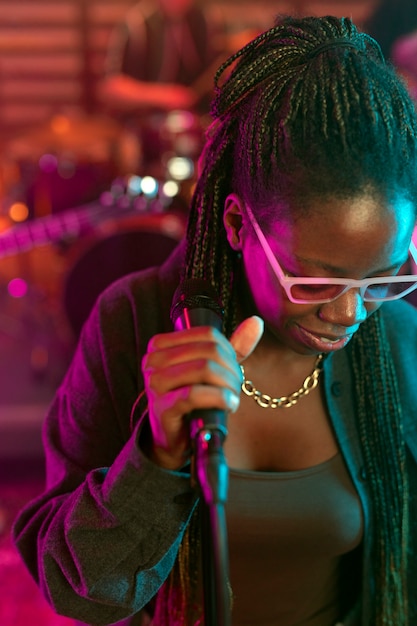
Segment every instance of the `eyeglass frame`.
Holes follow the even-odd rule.
[[[290,301],[295,304],[323,304],[334,301],[351,289],[358,289],[362,299],[365,302],[375,302],[379,303],[401,299],[417,288],[417,275],[415,274],[368,278],[360,280],[344,278],[310,277],[303,277],[301,276],[293,278],[286,276],[271,248],[250,207],[245,202],[245,209],[263,250],[270,264],[275,275]],[[324,299],[308,300],[294,297],[291,293],[291,288],[295,285],[300,283],[307,285],[332,285],[345,286],[340,293],[333,297]],[[406,282],[413,279],[415,282],[409,288],[400,294],[383,298],[371,298],[364,296],[369,285],[376,285],[380,284]],[[415,264],[417,265],[417,250],[412,239],[409,248],[409,252]]]

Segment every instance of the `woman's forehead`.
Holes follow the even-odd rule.
[[[288,260],[295,255],[301,258],[311,259],[315,262],[332,264],[346,268],[350,256],[358,257],[357,261],[378,265],[378,269],[394,264],[404,256],[408,247],[415,223],[414,208],[413,204],[402,196],[386,201],[364,194],[350,199],[330,198],[316,199],[298,212],[296,204],[292,209],[297,217],[291,220],[291,207],[287,206],[278,219],[269,221],[268,234],[279,252]]]
[[[368,228],[376,228],[381,225],[390,227],[396,231],[401,230],[409,231],[413,226],[416,220],[416,206],[403,194],[398,193],[388,198],[381,195],[366,192],[349,197],[326,196],[300,200],[284,200],[272,201],[266,212],[265,222],[271,230],[310,228],[313,224],[317,227],[328,229],[342,229],[353,232],[362,232]]]

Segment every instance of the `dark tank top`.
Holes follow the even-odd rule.
[[[341,571],[342,556],[353,550],[361,541],[363,530],[362,512],[359,499],[340,454],[323,463],[305,470],[285,472],[259,472],[230,469],[230,483],[226,510],[229,541],[230,580],[234,596],[232,626],[332,626],[340,619]]]

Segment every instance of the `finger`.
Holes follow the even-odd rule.
[[[230,341],[235,351],[238,362],[240,362],[247,358],[253,351],[255,349],[261,338],[264,330],[264,322],[259,316],[253,316],[244,320],[237,328],[232,335]]]
[[[167,432],[174,432],[179,429],[179,424],[184,425],[183,416],[188,414],[195,410],[210,409],[217,409],[227,411],[235,411],[239,404],[239,393],[226,388],[220,388],[216,386],[204,385],[192,385],[178,389],[172,391],[166,395],[155,398],[154,407],[160,415],[160,423]]]
[[[221,363],[203,358],[197,358],[174,364],[158,368],[149,368],[144,369],[144,374],[147,388],[152,390],[158,394],[164,394],[172,390],[193,385],[209,385],[227,388],[237,393],[241,384],[239,369],[228,365],[228,363]]]
[[[164,333],[154,335],[149,341],[147,351],[151,352],[160,350],[183,344],[187,344],[194,341],[196,342],[201,341],[215,342],[224,340],[224,336],[215,328],[211,326],[197,326],[188,329]]]
[[[189,426],[184,416],[190,414],[195,410],[216,409],[232,412],[236,411],[239,405],[239,396],[226,389],[221,389],[204,385],[196,386],[175,390],[168,394],[154,399],[150,397],[150,406],[149,415],[152,434],[152,449],[158,448],[164,451],[165,460],[161,459],[157,462],[166,463],[168,458],[175,465],[179,465],[190,447],[189,438]]]
[[[166,347],[160,348],[155,344],[151,347],[151,351],[144,355],[142,364],[143,368],[161,368],[189,361],[200,359],[212,360],[226,365],[235,359],[235,354],[231,345],[225,338],[213,340],[204,338],[203,340],[193,337],[188,337],[188,341],[184,342],[183,337],[179,343],[175,342]]]

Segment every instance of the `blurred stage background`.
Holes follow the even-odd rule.
[[[186,204],[192,188],[192,173],[184,171],[184,163],[173,161],[169,173],[165,152],[161,151],[159,167],[152,171],[145,165],[133,167],[140,146],[97,101],[96,86],[101,77],[110,33],[135,0],[1,0],[0,7],[0,546],[0,626],[64,626],[72,621],[54,615],[39,595],[10,543],[10,526],[18,509],[41,490],[43,476],[41,427],[45,411],[71,357],[79,327],[99,290],[114,278],[138,265],[148,266],[164,258],[182,236],[186,218]],[[220,7],[228,28],[231,52],[241,33],[257,32],[269,27],[278,12],[349,15],[360,25],[375,7],[376,0],[263,0],[256,2],[232,0],[205,0],[214,21]],[[195,160],[204,121],[183,113],[164,121],[163,132],[170,158],[185,154]]]

